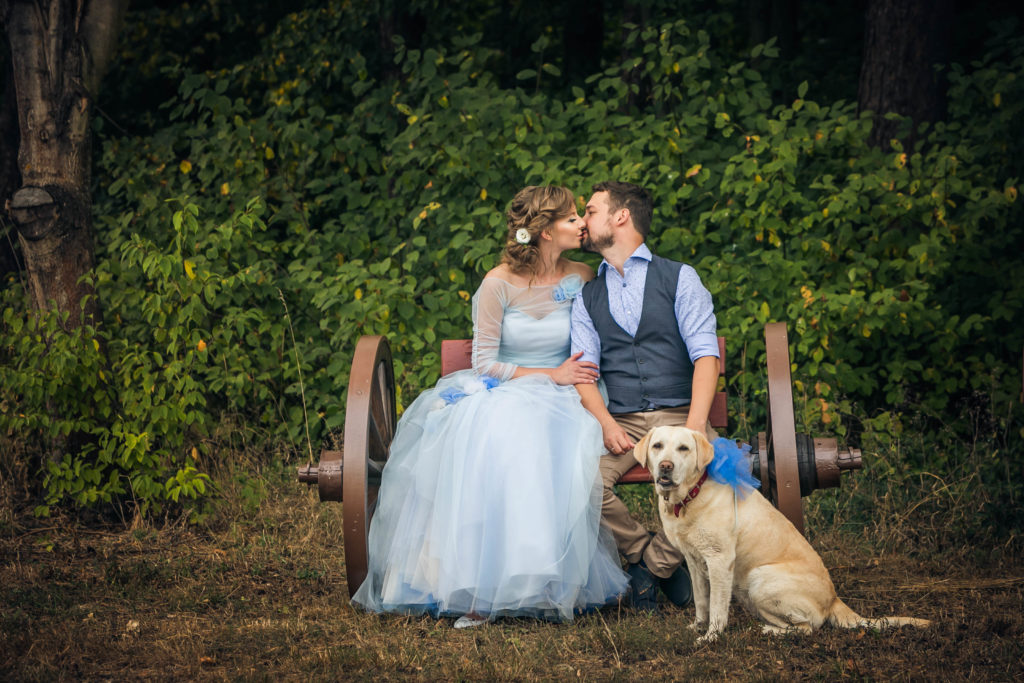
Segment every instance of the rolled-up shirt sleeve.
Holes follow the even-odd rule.
[[[583,356],[578,360],[591,362],[599,366],[600,362],[601,348],[600,339],[593,322],[583,302],[582,293],[577,293],[572,303],[571,316],[571,351],[574,355],[582,350]]]
[[[703,285],[698,274],[691,266],[682,265],[678,277],[675,304],[675,312],[680,335],[687,347],[691,361],[695,363],[698,358],[708,356],[719,357],[717,333],[717,324],[711,294]],[[575,322],[573,347],[575,351]],[[575,305],[573,313],[575,319]]]

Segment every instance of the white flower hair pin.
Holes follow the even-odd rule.
[[[516,231],[515,238],[518,243],[525,245],[530,243],[530,236],[529,231],[525,228],[521,228]]]

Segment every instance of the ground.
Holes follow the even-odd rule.
[[[999,680],[1024,679],[1024,566],[995,549],[962,548],[937,552],[915,547],[880,552],[863,530],[815,527],[812,515],[808,533],[830,571],[840,596],[855,610],[867,616],[904,615],[932,619],[932,629],[905,628],[883,632],[824,628],[811,636],[763,636],[757,623],[733,604],[728,628],[718,643],[698,646],[687,627],[693,611],[666,606],[654,617],[612,607],[567,625],[510,619],[476,629],[455,631],[448,620],[365,614],[350,606],[345,578],[340,504],[318,502],[315,491],[293,482],[284,471],[270,478],[265,500],[239,498],[236,510],[220,510],[220,521],[202,527],[181,522],[103,524],[60,516],[42,520],[10,507],[0,522],[0,680],[337,680],[341,679],[590,680],[706,680],[879,679]]]

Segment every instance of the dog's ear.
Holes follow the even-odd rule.
[[[707,467],[712,461],[714,457],[714,448],[703,433],[694,431],[694,435],[697,448],[697,464],[702,469]]]
[[[634,446],[633,453],[634,457],[642,467],[647,468],[648,452],[649,444],[651,436],[654,430],[652,429]]]

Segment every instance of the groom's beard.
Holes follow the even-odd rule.
[[[596,253],[600,253],[614,245],[614,236],[609,233],[597,238],[592,238],[588,229],[582,241],[581,247],[584,251]]]

